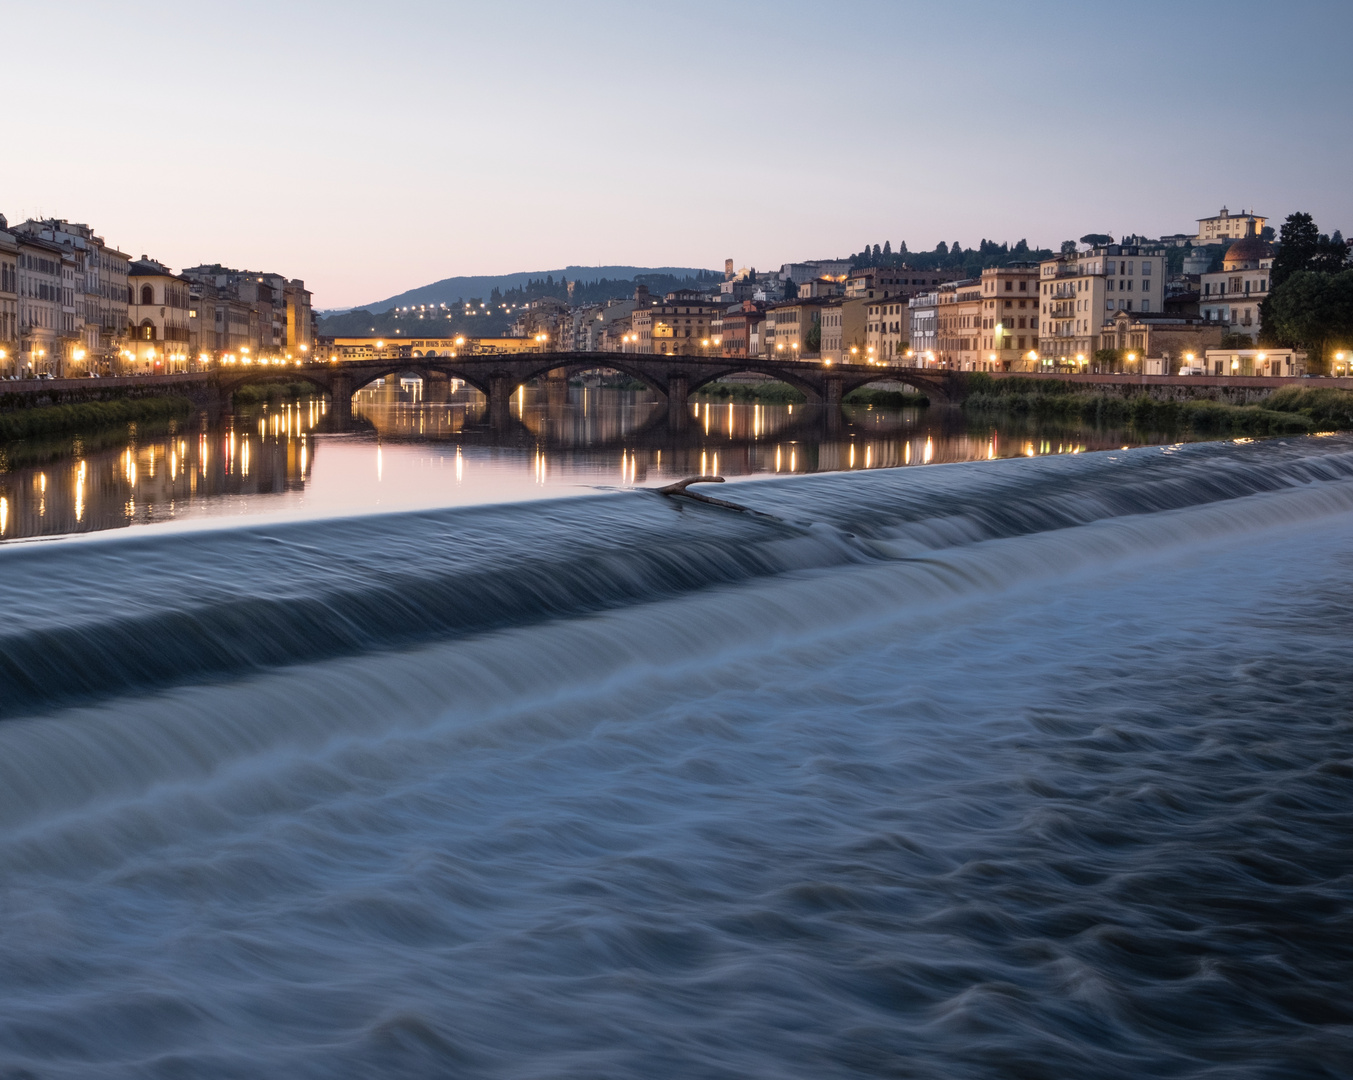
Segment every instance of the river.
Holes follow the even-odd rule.
[[[653,394],[593,386],[571,386],[565,399],[539,388],[524,388],[514,397],[507,431],[488,427],[481,395],[463,388],[441,404],[423,402],[419,384],[412,384],[358,393],[353,429],[333,431],[322,398],[261,403],[209,424],[201,415],[181,425],[112,430],[0,448],[0,542],[145,525],[203,527],[246,516],[292,519],[584,495],[607,489],[667,483],[688,475],[718,473],[732,480],[763,474],[801,474],[1078,452],[1180,438],[1079,423],[1065,425],[969,419],[956,409],[846,406],[833,426],[816,406],[696,400],[685,431],[669,431],[662,399]]]
[[[658,446],[576,450],[610,462],[611,476],[551,442],[545,492],[571,498],[480,498],[454,506],[333,500],[326,511],[240,513],[0,547],[0,1076],[70,1079],[146,1077],[1189,1077],[1346,1077],[1353,1059],[1353,870],[1353,622],[1353,436],[1020,453],[1003,438],[993,460],[773,476],[774,431],[724,460],[757,465],[716,493],[743,511],[654,494]],[[177,494],[178,469],[254,486],[283,503],[313,492],[324,461],[351,451],[382,484],[393,459],[429,473],[502,457],[529,478],[533,449],[400,440],[401,416],[373,414],[379,434],[315,436],[304,404],[231,428],[250,469],[210,473],[226,450],[215,434],[202,472],[188,432],[169,438],[153,479]],[[943,445],[925,415],[889,417],[874,446]],[[868,413],[814,447],[866,440]],[[256,496],[222,489],[215,506]]]

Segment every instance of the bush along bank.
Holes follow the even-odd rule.
[[[805,394],[786,383],[775,381],[757,384],[721,382],[715,382],[704,385],[694,392],[691,396],[701,398],[713,398],[738,402],[777,403],[775,404],[801,404],[807,401]]]
[[[151,422],[184,419],[192,413],[194,407],[188,399],[176,396],[165,396],[37,407],[0,414],[0,442],[42,437],[136,422]]]
[[[319,395],[321,391],[313,384],[305,381],[292,381],[273,383],[250,383],[239,386],[233,391],[232,400],[235,405],[257,404],[266,401],[294,400],[307,396]]]
[[[844,403],[904,408],[909,407],[927,407],[930,403],[928,397],[919,393],[867,387],[861,387],[844,396]]]
[[[1130,423],[1142,430],[1165,431],[1184,428],[1200,433],[1272,435],[1353,429],[1353,393],[1341,390],[1286,387],[1259,404],[1239,406],[1204,400],[1175,402],[1157,400],[1144,394],[1130,399],[1077,391],[1076,385],[1056,380],[974,380],[978,388],[962,403],[965,411],[975,413],[1002,413],[1046,419],[1080,420],[1107,425]]]

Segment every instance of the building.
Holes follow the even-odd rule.
[[[633,351],[643,354],[664,355],[697,355],[709,353],[713,349],[711,322],[723,310],[720,304],[694,291],[682,290],[667,294],[662,301],[636,306],[632,316],[632,332],[637,338]]]
[[[1223,330],[1220,325],[1200,319],[1163,314],[1136,315],[1122,310],[1100,330],[1098,350],[1113,350],[1119,354],[1120,360],[1096,363],[1102,369],[1132,371],[1142,374],[1176,374],[1183,368],[1196,366],[1207,350],[1220,346]]]
[[[986,354],[987,370],[1011,371],[1038,370],[1039,366],[1040,274],[1038,263],[1016,262],[1000,268],[987,268],[981,275],[982,308],[979,350]]]
[[[938,289],[913,296],[908,302],[910,329],[909,346],[911,366],[930,367],[938,364]]]
[[[844,302],[839,299],[829,299],[819,308],[820,340],[820,354],[823,360],[833,362],[841,362],[843,354],[843,312]]]
[[[901,295],[908,298],[956,279],[955,274],[932,271],[918,271],[906,266],[861,268],[850,273],[845,279],[845,295],[849,298],[860,298],[871,299]]]
[[[125,369],[137,374],[160,374],[188,370],[190,361],[190,282],[171,273],[162,263],[143,257],[131,264],[128,279],[131,300],[128,307],[129,337],[125,352]]]
[[[740,305],[729,306],[719,317],[719,328],[716,338],[721,356],[744,359],[760,355],[761,332],[766,316],[761,306],[754,301],[743,301]]]
[[[1233,216],[1224,205],[1218,215],[1198,220],[1198,232],[1194,239],[1195,243],[1209,244],[1242,239],[1248,236],[1259,236],[1265,227],[1268,219],[1243,211]]]
[[[62,336],[65,313],[62,292],[66,282],[63,267],[64,251],[60,246],[36,236],[15,232],[14,237],[18,248],[16,260],[16,295],[19,319],[19,374],[27,376],[46,374],[57,376],[64,374],[62,363],[66,342]]]
[[[53,243],[63,250],[62,362],[65,374],[110,373],[115,369],[124,346],[127,332],[128,285],[127,276],[131,261],[129,256],[110,246],[87,225],[52,218],[24,221],[16,231]]]
[[[771,306],[765,311],[764,346],[766,356],[787,359],[810,355],[816,356],[820,354],[820,329],[818,335],[813,334],[814,327],[818,326],[823,305],[823,301],[810,299],[798,299]]]
[[[315,318],[309,293],[301,279],[287,279],[281,274],[231,269],[219,264],[203,264],[183,270],[182,277],[192,288],[193,308],[191,349],[197,358],[216,359],[248,350],[249,355],[301,359],[315,347]]]
[[[866,311],[865,359],[871,362],[895,364],[904,362],[909,344],[910,326],[908,300],[899,295],[868,301]]]
[[[1272,246],[1251,234],[1233,243],[1224,254],[1222,272],[1202,274],[1199,307],[1202,317],[1227,327],[1230,332],[1241,333],[1256,342],[1260,331],[1260,302],[1267,296],[1270,285],[1274,252]]]
[[[1272,376],[1299,377],[1306,373],[1307,357],[1305,353],[1291,349],[1208,349],[1204,355],[1202,374],[1241,376]]]
[[[7,221],[0,214],[0,377],[8,377],[19,373],[19,332],[17,278],[18,243],[7,230]]]
[[[1102,327],[1120,311],[1139,314],[1164,313],[1166,260],[1163,249],[1104,244],[1082,252],[1060,255],[1039,264],[1039,356],[1043,367],[1077,370],[1090,366]]]

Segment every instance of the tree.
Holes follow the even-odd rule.
[[[1219,347],[1223,349],[1243,349],[1250,348],[1253,344],[1252,340],[1249,335],[1238,332],[1228,332],[1223,335],[1219,343]]]
[[[1267,343],[1306,349],[1312,369],[1320,373],[1327,370],[1329,355],[1338,349],[1353,347],[1353,270],[1347,269],[1335,274],[1311,270],[1298,270],[1271,292],[1264,305],[1263,332]]]
[[[879,244],[873,244],[873,258],[877,266],[882,254]]]
[[[882,252],[884,259],[890,259],[892,255],[891,245],[890,241],[885,241]]]
[[[812,324],[806,336],[805,345],[806,351],[810,353],[819,353],[821,348],[821,328],[820,315],[815,314]]]
[[[1077,250],[1077,245],[1075,240],[1064,240],[1061,244],[1060,250],[1062,255],[1075,254]]]
[[[1113,236],[1106,234],[1096,234],[1092,233],[1084,235],[1080,238],[1080,242],[1093,247],[1107,245],[1113,243]]]
[[[1260,239],[1265,242],[1272,242],[1274,239],[1276,234],[1274,228],[1267,225],[1260,231],[1259,238]]]
[[[799,290],[797,285],[791,277],[784,281],[784,295],[786,300],[797,298]]]
[[[949,253],[949,249],[947,245],[943,240],[936,247],[935,254],[941,256],[947,256]]]

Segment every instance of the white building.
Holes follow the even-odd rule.
[[[1119,245],[1107,245],[1056,257],[1040,263],[1040,294],[1039,351],[1044,365],[1072,369],[1090,365],[1101,329],[1120,311],[1150,314],[1164,312],[1166,261],[1163,250]]]
[[[1256,341],[1260,330],[1260,303],[1269,293],[1274,252],[1270,244],[1251,236],[1233,243],[1224,255],[1222,272],[1203,274],[1201,280],[1200,312],[1206,320],[1223,324],[1230,332],[1241,333]]]
[[[910,328],[909,346],[912,354],[913,365],[918,367],[931,366],[935,362],[937,345],[937,322],[939,298],[937,290],[913,296],[908,305]]]

